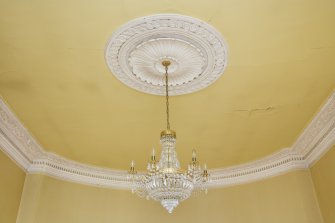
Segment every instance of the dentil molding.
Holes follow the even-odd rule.
[[[111,71],[121,82],[130,87],[143,92],[158,95],[165,95],[164,78],[165,69],[161,63],[164,60],[168,60],[172,63],[169,67],[169,91],[171,95],[177,95],[191,93],[202,89],[208,86],[218,79],[223,73],[227,65],[227,45],[219,32],[212,26],[198,19],[186,16],[174,14],[160,14],[143,17],[133,20],[122,26],[114,32],[111,38],[106,45],[105,56],[106,62]]]
[[[90,185],[122,189],[130,189],[130,183],[127,179],[127,172],[125,171],[97,167],[73,161],[52,153],[45,151],[18,119],[5,103],[4,101],[0,99],[0,148],[23,169],[28,173],[34,173],[43,174],[60,179]],[[276,153],[261,159],[241,165],[218,169],[210,170],[212,179],[208,186],[211,187],[222,187],[245,183],[263,179],[290,171],[300,169],[305,169],[312,165],[335,144],[335,92],[327,101],[319,112],[298,138],[291,148],[286,148]]]

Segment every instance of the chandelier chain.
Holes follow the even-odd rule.
[[[166,94],[166,109],[167,121],[166,119],[167,123],[167,130],[170,130],[169,112],[169,99],[168,84],[168,65],[165,65],[165,84],[166,88],[165,86]]]

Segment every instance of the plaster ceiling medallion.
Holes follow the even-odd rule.
[[[161,62],[168,59],[171,63],[169,70],[169,90],[171,95],[178,95],[190,93],[200,90],[208,86],[217,80],[223,73],[227,65],[227,46],[220,33],[210,25],[200,20],[191,17],[173,14],[160,14],[139,18],[131,21],[121,27],[113,34],[106,47],[105,56],[107,64],[113,74],[121,81],[128,86],[137,90],[147,93],[158,95],[165,95],[164,80],[165,69]]]

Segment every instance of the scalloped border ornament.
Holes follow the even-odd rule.
[[[114,32],[106,46],[105,53],[106,62],[113,75],[126,85],[141,92],[157,95],[164,95],[164,80],[159,61],[166,59],[171,59],[173,70],[171,74],[170,91],[170,95],[180,95],[195,92],[207,87],[216,81],[224,72],[227,66],[227,45],[222,36],[214,27],[198,19],[187,16],[174,14],[158,14],[135,19],[127,23]],[[143,60],[141,61],[141,55],[143,55]]]

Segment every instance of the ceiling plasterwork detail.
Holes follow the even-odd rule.
[[[172,63],[169,70],[170,78],[169,82],[171,95],[180,95],[194,92],[205,88],[217,80],[223,73],[227,65],[227,45],[220,33],[207,23],[191,17],[173,14],[160,14],[158,15],[148,16],[133,20],[121,27],[113,34],[106,47],[105,56],[107,64],[113,74],[122,82],[128,86],[135,89],[146,93],[158,95],[164,95],[164,68],[161,64],[162,61],[168,59]]]
[[[93,166],[73,161],[52,153],[45,151],[31,135],[28,130],[24,127],[4,102],[0,99],[0,148],[10,157],[17,162],[19,166],[30,173],[43,173],[49,176],[61,179],[90,185],[124,189],[130,189],[130,182],[128,181],[126,171],[115,170]],[[320,111],[300,136],[291,148],[285,148],[278,152],[262,159],[252,162],[232,167],[210,170],[213,180],[209,183],[209,187],[222,187],[251,182],[252,181],[264,179],[268,177],[284,173],[288,171],[307,168],[318,160],[331,146],[335,144],[335,92],[328,100]]]

